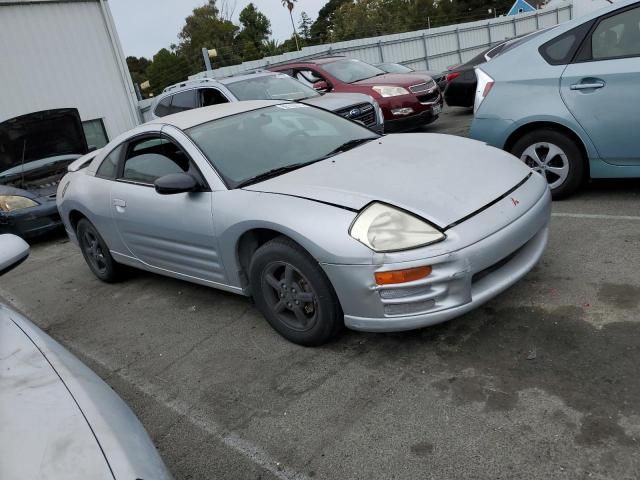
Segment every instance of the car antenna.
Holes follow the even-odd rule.
[[[20,188],[24,188],[24,162],[26,151],[26,137],[23,142],[23,147],[21,159],[21,183]]]

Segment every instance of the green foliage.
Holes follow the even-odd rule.
[[[153,61],[148,67],[146,72],[151,85],[151,89],[155,96],[160,93],[167,86],[176,83],[187,78],[190,73],[190,67],[185,58],[177,54],[166,49],[162,49],[153,57]]]
[[[351,0],[330,0],[319,10],[317,19],[312,25],[310,29],[311,40],[313,44],[318,44],[327,43],[331,41],[334,25],[336,12],[341,6],[351,2]]]
[[[308,42],[311,38],[311,27],[313,22],[306,12],[302,11],[300,16],[300,20],[298,24],[298,30],[300,38],[306,42]]]
[[[242,27],[241,31],[233,42],[242,48],[242,53],[243,61],[253,60],[262,58],[264,51],[264,43],[268,38],[271,33],[271,25],[269,19],[262,13],[257,10],[253,3],[249,3],[241,12],[239,18]]]
[[[222,18],[219,10],[216,5],[216,0],[209,0],[205,5],[194,9],[192,14],[185,19],[185,25],[179,35],[180,41],[176,52],[187,60],[192,73],[203,70],[204,66],[202,55],[202,47],[209,49],[215,48],[219,55],[213,59],[214,67],[218,67],[240,63],[241,59],[234,47],[234,40],[239,28],[230,21]]]
[[[132,80],[135,84],[139,85],[148,79],[146,71],[151,63],[151,61],[144,57],[138,57],[130,56],[126,58],[127,65],[132,78]]]

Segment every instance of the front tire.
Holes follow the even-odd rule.
[[[77,223],[76,233],[81,250],[86,262],[91,270],[98,279],[108,283],[113,283],[120,279],[121,275],[121,266],[117,264],[111,255],[105,242],[91,222],[83,218]]]
[[[585,174],[585,161],[583,153],[573,140],[564,134],[556,131],[545,129],[541,129],[527,133],[514,144],[511,153],[545,177],[549,185],[553,199],[565,198],[575,192],[583,181]]]
[[[332,286],[317,262],[299,246],[285,237],[277,237],[258,248],[252,258],[249,270],[252,294],[256,305],[274,329],[291,342],[306,346],[317,346],[327,342],[338,333],[344,324],[343,314]]]

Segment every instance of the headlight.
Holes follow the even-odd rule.
[[[402,87],[392,86],[372,86],[373,90],[375,91],[383,97],[391,97],[409,94],[409,91]]]
[[[389,252],[415,248],[443,240],[446,236],[436,228],[425,221],[411,214],[386,204],[374,202],[361,211],[351,226],[349,233],[352,237],[377,252]]]
[[[21,209],[33,207],[38,205],[36,202],[28,198],[22,196],[8,195],[0,195],[0,211],[8,212]]]

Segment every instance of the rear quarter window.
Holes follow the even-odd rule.
[[[577,51],[595,21],[589,21],[564,33],[540,46],[539,51],[543,58],[551,65],[566,65],[571,63]]]

